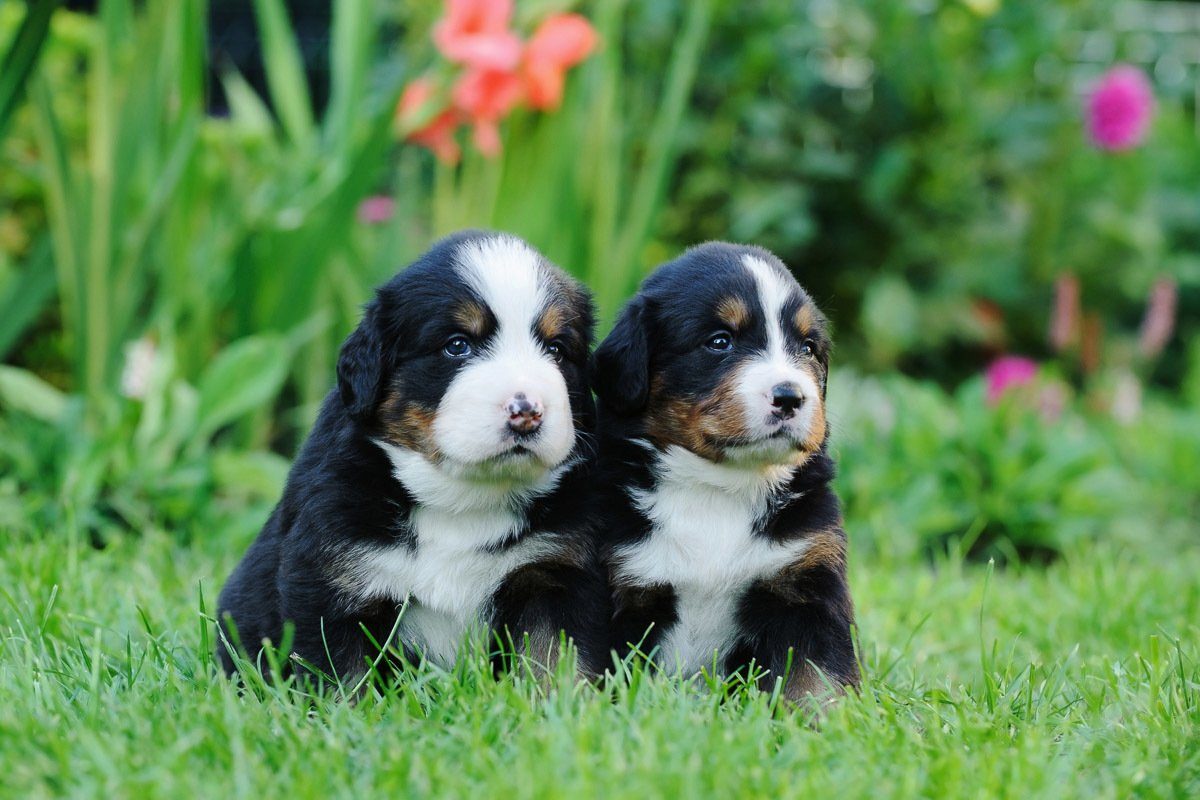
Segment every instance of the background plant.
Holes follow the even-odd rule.
[[[57,12],[23,104],[16,105],[0,165],[0,303],[0,348],[12,366],[0,381],[10,441],[2,462],[18,491],[37,489],[96,530],[168,523],[214,505],[257,509],[289,456],[328,388],[334,354],[372,288],[440,235],[466,225],[520,233],[595,288],[604,326],[647,270],[693,241],[713,236],[758,241],[784,254],[838,325],[839,365],[854,365],[864,396],[889,395],[915,409],[885,427],[846,395],[842,446],[849,513],[873,547],[930,553],[957,541],[972,553],[1054,553],[1078,536],[1101,537],[1129,526],[1111,499],[1119,487],[1180,514],[1195,507],[1177,488],[1196,466],[1177,446],[1192,416],[1169,394],[1193,381],[1197,234],[1193,180],[1200,172],[1189,98],[1169,79],[1155,85],[1157,111],[1146,142],[1121,156],[1096,150],[1085,138],[1083,92],[1112,62],[1150,58],[1113,27],[1112,8],[1083,0],[1040,4],[830,2],[521,2],[503,28],[527,37],[561,15],[579,15],[596,34],[581,63],[566,71],[560,106],[512,108],[495,120],[501,146],[445,164],[407,138],[443,108],[436,103],[409,121],[401,98],[405,86],[426,78],[450,93],[462,67],[447,63],[432,33],[447,12],[438,4],[334,3],[324,42],[280,0],[256,0],[252,7],[263,67],[216,59],[205,47],[214,18],[203,1],[142,5],[103,0],[95,17]],[[994,355],[1015,350],[1039,357],[1063,388],[1061,425],[1040,423],[1038,414],[983,403],[976,376]],[[1143,348],[1147,294],[1159,284],[1172,287],[1178,305],[1154,348]],[[9,4],[0,10],[0,41],[10,41],[26,14]],[[897,368],[950,390],[873,376]],[[233,501],[240,469],[261,492]],[[1074,337],[1062,344],[1047,329],[1070,317]],[[1112,45],[1106,56],[1089,55],[1097,31]],[[903,463],[929,463],[915,488]],[[892,514],[901,539],[884,534]]]

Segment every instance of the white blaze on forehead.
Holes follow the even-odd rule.
[[[499,338],[510,344],[523,337],[534,345],[532,329],[547,300],[546,272],[539,254],[521,240],[505,236],[493,236],[470,241],[462,245],[456,254],[456,261],[466,282],[478,293],[497,320]],[[514,334],[524,334],[521,338]]]
[[[807,437],[815,413],[813,399],[819,396],[819,388],[810,373],[787,351],[782,319],[784,305],[795,296],[796,286],[790,275],[763,259],[747,254],[742,257],[743,264],[753,277],[763,315],[767,341],[765,349],[741,366],[737,384],[737,392],[741,399],[745,423],[751,439],[768,436],[783,429],[794,440]],[[772,419],[772,404],[773,387],[781,383],[790,383],[797,387],[805,401],[796,415],[777,429]],[[732,458],[743,455],[749,458],[768,457],[773,453],[784,454],[788,452],[784,442],[777,441],[765,450],[752,445],[746,453],[732,452],[726,454]]]
[[[478,465],[512,450],[515,442],[507,426],[506,402],[518,393],[542,404],[543,412],[538,433],[521,445],[536,457],[538,470],[560,465],[572,450],[575,434],[567,387],[562,373],[535,332],[538,318],[552,299],[555,288],[549,267],[538,252],[514,236],[494,235],[463,242],[453,256],[458,277],[475,291],[497,321],[496,333],[458,371],[443,395],[433,426],[434,440],[444,458],[459,465]],[[512,468],[523,475],[529,471],[518,464]],[[500,470],[507,475],[509,467]]]
[[[793,294],[793,288],[777,268],[758,257],[747,254],[743,256],[743,264],[753,276],[756,284],[758,297],[763,311],[768,341],[768,352],[773,356],[784,356],[784,340],[781,322],[783,307]]]

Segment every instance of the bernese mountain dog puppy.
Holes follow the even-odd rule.
[[[779,259],[762,248],[710,242],[693,248],[651,274],[593,356],[593,384],[599,399],[598,513],[614,601],[614,645],[625,655],[635,648],[667,671],[729,673],[755,664],[768,682],[782,676],[787,698],[824,697],[858,684],[859,674],[852,639],[853,610],[846,577],[846,541],[838,500],[830,485],[835,469],[827,450],[828,430],[824,404],[830,349],[825,317]]]
[[[525,242],[509,235],[467,230],[444,239],[380,289],[340,351],[336,381],[292,470],[280,502],[230,578],[218,601],[226,639],[255,654],[266,639],[279,646],[286,624],[294,626],[291,656],[316,674],[351,681],[381,660],[383,643],[448,667],[472,633],[525,646],[535,662],[554,668],[562,631],[575,642],[584,674],[601,671],[609,655],[610,594],[594,555],[594,537],[580,503],[594,459],[594,405],[586,374],[594,315],[589,293]],[[227,672],[236,667],[226,645],[218,654]]]

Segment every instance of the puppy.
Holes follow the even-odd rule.
[[[408,654],[449,667],[472,631],[529,646],[538,663],[555,662],[561,630],[576,641],[583,671],[596,672],[607,657],[608,593],[577,498],[586,491],[595,413],[586,374],[593,320],[591,298],[584,289],[516,236],[471,231],[449,236],[379,289],[339,354],[337,380],[289,477],[282,499],[224,588],[218,604],[225,635],[255,653],[266,639],[279,646],[286,622],[293,625],[292,657],[321,674],[351,681],[381,659],[381,645],[389,640]],[[235,668],[227,646],[218,653],[227,672]]]
[[[598,503],[614,600],[614,643],[624,653],[636,646],[664,668],[691,674],[706,668],[728,673],[754,664],[769,671],[768,681],[783,676],[786,695],[793,699],[858,685],[859,675],[851,635],[853,612],[846,577],[846,543],[838,501],[830,485],[835,470],[827,451],[828,430],[824,404],[830,345],[824,316],[778,258],[758,247],[708,242],[657,269],[626,308],[593,358],[593,383],[599,399],[600,464],[597,485],[609,494]]]

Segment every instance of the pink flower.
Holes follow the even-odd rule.
[[[1037,363],[1030,359],[1018,356],[1002,356],[991,363],[986,371],[987,387],[987,403],[994,405],[999,402],[1003,395],[1013,388],[1029,384],[1035,379],[1038,369]]]
[[[586,58],[596,46],[597,38],[595,31],[587,19],[577,14],[555,14],[544,20],[528,43],[522,65],[522,71],[525,78],[527,98],[530,105],[538,109],[556,109],[561,103],[566,71]]]
[[[432,80],[422,77],[411,82],[405,89],[398,104],[396,115],[396,124],[401,134],[408,140],[426,147],[433,151],[436,157],[444,163],[453,164],[457,162],[461,154],[459,146],[454,136],[461,119],[457,111],[449,108],[438,108],[436,101],[436,88]]]
[[[452,94],[455,107],[475,125],[473,140],[480,152],[489,157],[497,155],[501,148],[498,123],[519,103],[523,95],[523,86],[517,72],[486,69],[473,69],[466,72],[454,86]]]
[[[436,23],[432,36],[437,47],[448,60],[480,69],[511,70],[519,64],[521,53],[521,41],[509,28],[513,11],[513,0],[447,0],[445,18]]]
[[[382,195],[378,195],[366,198],[360,203],[357,209],[357,217],[360,222],[367,224],[379,224],[385,222],[393,216],[395,209],[395,202],[392,198]]]
[[[1095,145],[1101,149],[1111,151],[1124,151],[1140,145],[1147,134],[1154,107],[1154,98],[1151,84],[1142,71],[1130,65],[1118,65],[1109,70],[1094,86],[1087,100],[1087,122],[1089,135]]]
[[[431,148],[442,162],[456,163],[461,154],[455,136],[460,124],[473,125],[473,143],[486,156],[495,156],[501,151],[500,123],[518,104],[541,110],[557,108],[561,102],[566,71],[587,57],[596,46],[597,36],[589,20],[577,14],[556,13],[544,19],[526,45],[511,29],[514,0],[446,0],[444,17],[434,25],[433,42],[446,59],[462,67],[455,70],[448,109],[438,98],[432,82],[427,77],[416,80],[406,89],[397,109],[397,131],[408,139]]]

